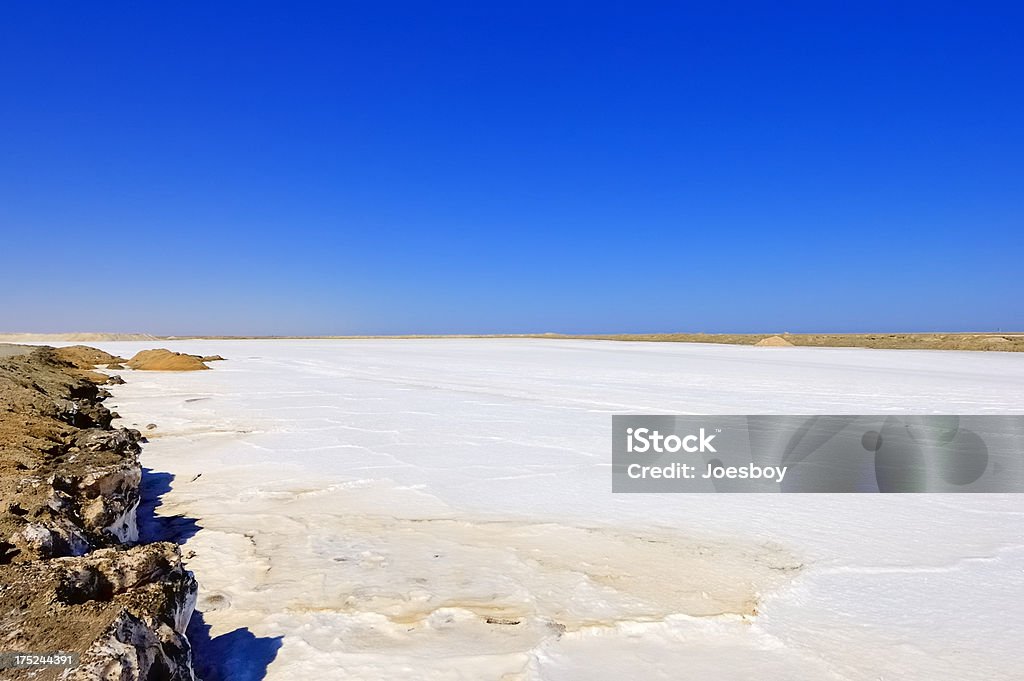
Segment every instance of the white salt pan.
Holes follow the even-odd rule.
[[[127,372],[112,401],[128,423],[158,423],[142,459],[148,468],[175,476],[156,514],[194,518],[200,528],[184,545],[201,586],[199,607],[214,639],[198,646],[218,653],[206,677],[287,679],[751,679],[1017,679],[1018,638],[1024,619],[1014,604],[1024,601],[1023,497],[1007,495],[611,495],[610,490],[610,415],[614,413],[1019,413],[1024,406],[1024,356],[1015,354],[796,348],[784,352],[738,346],[523,340],[185,341],[165,344],[174,350],[228,357],[211,371],[186,374]],[[154,343],[107,342],[99,347],[126,356]]]

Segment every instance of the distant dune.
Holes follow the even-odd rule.
[[[791,346],[818,347],[858,347],[882,349],[917,349],[940,350],[999,351],[1024,352],[1024,333],[990,332],[963,333],[873,333],[851,334],[777,334],[663,333],[641,334],[490,334],[359,336],[274,336],[270,337],[238,336],[198,336],[181,338],[209,340],[250,339],[324,339],[350,340],[355,339],[439,339],[522,338],[651,342],[704,343],[782,347]]]
[[[244,336],[210,335],[170,336],[118,333],[71,333],[49,334],[14,333],[0,334],[0,342],[78,342],[176,340],[333,340],[378,339],[434,339],[527,338],[725,344],[783,347],[788,346],[819,347],[858,347],[884,349],[913,349],[1023,352],[1024,348],[1024,332],[968,332],[964,333],[869,333],[851,334],[769,333],[751,334],[691,333],[612,334],[466,334],[433,335],[427,334],[394,335]]]
[[[91,342],[114,341],[135,341],[154,340],[158,337],[148,334],[128,333],[71,332],[73,333],[0,333],[0,341],[7,342],[47,342],[51,341],[58,342]]]

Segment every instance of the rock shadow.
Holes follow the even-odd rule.
[[[201,528],[196,519],[182,515],[164,516],[156,514],[156,509],[162,505],[162,496],[171,490],[171,482],[176,478],[172,473],[159,472],[143,467],[140,491],[141,498],[137,514],[140,542],[170,541],[178,544],[182,544],[197,533]]]
[[[196,610],[191,617],[186,634],[192,648],[194,669],[198,678],[204,681],[260,681],[265,678],[268,667],[276,657],[283,637],[257,637],[245,627],[214,637],[210,635],[210,625],[206,623],[202,611]],[[143,468],[140,490],[141,498],[137,514],[140,542],[169,541],[182,545],[202,528],[196,519],[182,515],[162,516],[155,512],[162,504],[162,497],[171,490],[171,484],[175,478],[174,474]]]
[[[186,633],[193,650],[194,668],[198,677],[205,681],[260,681],[265,678],[269,666],[274,660],[282,644],[282,637],[257,637],[248,628],[240,628],[215,637],[210,636],[210,628],[201,612],[196,611],[191,619]]]

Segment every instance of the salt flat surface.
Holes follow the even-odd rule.
[[[1019,413],[1024,412],[1024,356],[1010,354],[573,341],[450,340],[256,341],[160,341],[176,351],[224,355],[213,371],[178,374],[123,371],[128,384],[111,389],[125,425],[157,423],[143,456],[153,490],[167,489],[147,532],[179,532],[201,585],[197,642],[205,679],[271,679],[681,679],[1019,679],[1020,632],[1024,631],[1024,495],[611,495],[610,490],[610,415],[617,413]],[[98,347],[126,356],[155,342],[98,342]]]

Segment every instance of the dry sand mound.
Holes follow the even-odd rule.
[[[69,363],[75,367],[78,376],[96,384],[102,384],[117,381],[103,374],[91,370],[98,365],[117,366],[123,359],[92,347],[81,345],[53,349],[53,355],[62,360]]]
[[[98,365],[106,365],[120,363],[123,359],[92,347],[81,345],[75,345],[62,348],[55,349],[54,354],[61,359],[67,361],[80,369],[91,369]]]
[[[210,369],[200,359],[192,355],[178,353],[165,349],[142,350],[125,363],[131,369],[141,370],[168,371],[189,371]]]
[[[762,339],[755,344],[756,346],[769,347],[793,347],[793,344],[780,336],[776,335]]]

